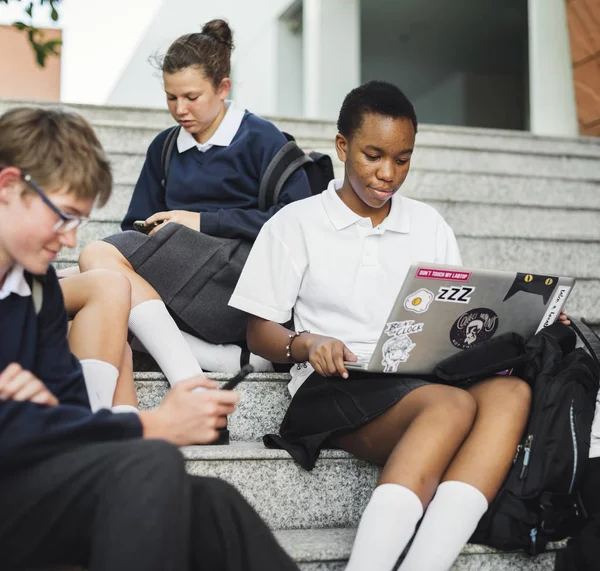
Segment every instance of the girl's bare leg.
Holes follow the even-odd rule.
[[[87,246],[80,255],[79,262],[80,269],[85,273],[93,269],[102,268],[118,272],[127,279],[131,287],[131,308],[128,319],[128,325],[130,330],[154,358],[171,384],[202,374],[202,369],[179,329],[156,290],[142,277],[138,275],[130,264],[117,248],[105,242],[96,242]]]
[[[70,324],[68,336],[71,351],[81,360],[95,360],[110,364],[118,371],[117,385],[112,404],[126,404],[132,406],[137,406],[133,376],[133,370],[130,347],[127,343],[127,326],[130,303],[130,287],[126,278],[114,272],[103,270],[95,270],[89,272],[73,275],[60,281],[67,312],[73,319]]]
[[[113,399],[113,406],[122,405],[129,405],[137,408],[137,398],[133,374],[133,363],[132,352],[129,344],[125,344],[124,351],[114,396]]]
[[[119,250],[107,242],[97,241],[86,246],[80,255],[79,260],[79,267],[82,273],[95,269],[105,269],[112,270],[121,274],[126,277],[131,286],[131,306],[132,308],[145,301],[152,300],[161,300],[160,296],[156,291],[147,281],[137,274],[127,259],[121,254]]]
[[[391,571],[400,554],[411,538],[425,506],[429,503],[445,470],[471,429],[476,411],[474,398],[465,391],[441,385],[427,385],[414,390],[394,406],[372,422],[354,432],[334,439],[335,444],[360,457],[384,466],[378,485],[362,515],[347,571]]]
[[[358,457],[383,467],[378,485],[389,483],[400,484],[412,490],[419,498],[424,506],[428,504],[449,464],[471,429],[476,413],[475,399],[465,391],[442,385],[427,385],[414,390],[393,407],[371,422],[354,432],[333,439],[334,444]]]
[[[419,571],[423,569],[441,571],[448,570],[464,545],[475,530],[476,526],[500,487],[509,469],[527,421],[530,404],[530,390],[528,385],[518,378],[498,376],[478,383],[468,390],[477,403],[477,416],[471,432],[450,464],[422,522],[408,553],[401,567],[401,571]],[[436,550],[431,549],[431,537],[436,537]]]

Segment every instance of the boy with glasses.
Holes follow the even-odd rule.
[[[187,476],[177,445],[207,443],[214,440],[239,398],[235,391],[193,391],[198,388],[216,388],[214,383],[202,377],[190,378],[174,387],[156,411],[116,415],[105,409],[92,414],[79,360],[70,352],[67,340],[67,318],[60,287],[51,264],[63,246],[74,247],[77,229],[85,223],[96,200],[102,206],[110,197],[112,178],[108,161],[91,127],[78,115],[61,109],[24,107],[0,115],[0,514],[0,548],[3,570],[57,564],[80,565],[95,571],[117,571],[296,569],[257,515],[231,487],[221,481]],[[42,281],[43,303],[38,312],[32,298],[33,279]]]

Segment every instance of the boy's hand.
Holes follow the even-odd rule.
[[[292,352],[294,352],[294,343],[303,344],[303,350],[299,352],[300,355],[307,354],[308,360],[318,374],[324,377],[340,375],[345,379],[349,376],[343,361],[358,361],[357,357],[353,354],[343,342],[335,338],[307,333],[298,337],[292,345]],[[303,343],[298,343],[301,339]]]
[[[49,391],[45,384],[30,372],[25,370],[18,363],[11,363],[0,374],[0,400],[27,401],[48,406],[57,406],[59,403],[58,399]]]
[[[568,317],[564,312],[565,311],[561,311],[559,318],[559,322],[565,325],[570,325],[571,323]]]
[[[169,222],[177,223],[188,227],[198,232],[200,228],[200,213],[181,210],[171,211],[157,212],[145,220],[147,225],[151,225],[157,222],[163,221],[150,231],[148,235],[151,236],[155,234]]]
[[[210,390],[206,391],[193,391],[200,387],[215,389],[218,385],[213,381],[207,379],[202,376],[197,376],[178,383],[170,390],[157,410],[143,412],[139,415],[143,425],[145,438],[155,438],[167,440],[179,446],[210,443],[218,437],[217,429],[225,427],[227,423],[227,415],[232,414],[239,399],[239,393],[235,391]]]

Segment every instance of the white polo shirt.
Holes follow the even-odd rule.
[[[233,101],[227,100],[225,104],[227,108],[226,112],[220,124],[209,140],[204,143],[198,143],[191,134],[184,129],[180,129],[177,140],[177,149],[180,154],[196,146],[199,151],[204,153],[214,146],[228,147],[238,131],[245,114],[244,110],[237,107]]]
[[[22,297],[31,296],[31,289],[24,276],[24,267],[18,264],[15,264],[8,273],[0,289],[0,300],[7,298],[12,292]]]
[[[322,194],[286,205],[264,225],[252,249],[230,302],[231,306],[268,320],[283,323],[289,320],[293,308],[295,328],[340,339],[355,353],[365,355],[373,352],[409,268],[415,262],[439,263],[461,265],[459,250],[453,232],[435,209],[423,203],[399,195],[393,196],[389,216],[374,229],[370,218],[362,218],[345,205],[336,192],[342,185],[342,180],[333,180]],[[299,369],[295,366],[291,369],[292,379],[288,387],[292,396],[314,369],[309,365]]]

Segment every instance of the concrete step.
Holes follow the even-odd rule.
[[[274,532],[278,541],[299,564],[302,571],[343,571],[350,553],[355,534],[355,528],[332,528],[315,530],[283,530]],[[488,547],[470,544],[465,546],[451,571],[553,571],[555,552],[563,547],[562,543],[551,544],[548,552],[534,557],[519,553],[503,553]]]
[[[549,178],[529,178],[518,176],[506,176],[452,172],[435,172],[412,169],[402,188],[402,194],[411,198],[431,203],[482,204],[486,205],[535,207],[561,211],[600,210],[600,183],[593,182],[561,180]],[[128,183],[119,183],[115,185],[111,199],[106,206],[93,212],[93,219],[111,221],[120,221],[128,207],[138,174],[133,172],[133,179]]]
[[[518,131],[420,124],[417,139],[419,145],[434,147],[446,146],[478,149],[501,150],[515,152],[589,156],[598,158],[600,154],[600,140],[592,137],[579,137],[571,138],[538,136]],[[111,144],[111,140],[133,139],[132,135],[148,138],[174,123],[166,108],[160,109],[73,104],[67,105],[84,115],[92,122],[107,145]],[[293,134],[299,140],[325,140],[332,143],[337,131],[335,121],[329,120],[268,117],[283,130]],[[31,101],[16,99],[0,98],[0,114],[12,107],[30,103],[46,106],[52,104],[44,101]]]
[[[564,210],[533,206],[514,206],[433,201],[429,200],[429,204],[438,210],[453,229],[457,237],[471,237],[478,238],[487,237],[517,239],[552,240],[590,242],[600,242],[600,210]],[[94,240],[120,231],[119,221],[109,220],[93,220],[80,232],[79,239],[80,247]]]
[[[316,529],[335,527],[353,527],[357,525],[361,514],[375,486],[379,469],[338,450],[324,450],[315,468],[309,473],[297,465],[285,451],[265,449],[261,442],[233,442],[226,446],[194,446],[181,449],[187,461],[187,469],[191,474],[221,478],[233,484],[255,508],[272,529]]]
[[[528,179],[516,177],[502,177],[495,175],[485,175],[458,173],[440,173],[412,170],[402,190],[402,195],[434,205],[439,204],[454,204],[458,207],[472,205],[537,208],[545,209],[557,216],[565,212],[600,211],[600,183],[592,183],[576,181],[559,181],[552,179]],[[127,210],[135,182],[128,185],[117,183],[110,201],[104,208],[94,210],[93,218],[97,220],[112,221],[120,221]],[[457,232],[465,224],[463,222],[458,225]]]
[[[451,147],[432,148],[423,146],[416,149],[411,163],[414,168],[424,170],[439,172],[465,172],[479,174],[491,174],[530,177],[556,178],[564,180],[573,180],[600,181],[600,162],[597,157],[565,155],[551,155],[515,153],[498,150],[474,149]],[[115,179],[119,183],[128,182],[141,171],[145,157],[145,150],[141,149],[135,153],[129,153],[118,150],[110,153]],[[330,143],[325,146],[312,149],[332,154],[332,146]],[[338,177],[340,173],[340,164],[335,156],[332,156]]]
[[[261,441],[264,434],[278,432],[279,426],[291,399],[287,390],[286,386],[289,381],[289,375],[285,373],[273,373],[267,374],[258,373],[250,375],[237,389],[241,394],[241,400],[234,413],[229,418],[228,425],[231,439],[237,441]],[[152,409],[159,405],[169,389],[169,385],[162,373],[156,372],[135,372],[135,378],[136,390],[140,409],[147,410]],[[223,381],[231,376],[227,374],[209,373],[207,376],[218,381]]]

